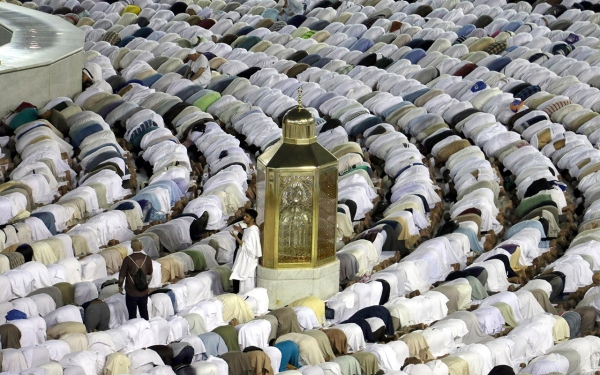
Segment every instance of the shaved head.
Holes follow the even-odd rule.
[[[131,246],[133,250],[133,252],[138,252],[142,251],[143,247],[142,242],[138,239],[133,239],[131,242]]]

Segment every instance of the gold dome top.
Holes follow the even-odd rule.
[[[283,143],[300,144],[308,144],[316,142],[315,130],[316,122],[314,116],[306,109],[302,105],[302,90],[301,87],[298,91],[298,106],[289,110],[283,117]]]

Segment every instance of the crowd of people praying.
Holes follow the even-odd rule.
[[[74,97],[55,97],[40,108],[26,101],[3,116],[0,141],[0,375],[276,375],[591,375],[600,372],[600,149],[600,3],[596,0],[245,0],[7,0],[14,4],[54,15],[84,32],[82,92]],[[281,140],[283,115],[297,106],[300,90],[303,104],[315,118],[318,142],[339,159],[336,257],[340,265],[339,292],[325,300],[305,295],[284,307],[271,310],[267,289],[258,287],[253,273],[261,253],[256,220],[256,158]],[[148,271],[147,289],[141,293],[128,283],[139,267]]]

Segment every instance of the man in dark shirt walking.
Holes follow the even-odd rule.
[[[143,271],[148,281],[151,279],[153,271],[152,262],[150,258],[142,252],[142,243],[137,238],[131,241],[133,253],[125,258],[121,267],[119,277],[119,292],[123,294],[123,284],[125,284],[126,300],[126,304],[130,320],[137,318],[137,311],[139,308],[139,314],[142,319],[149,320],[148,309],[148,299],[149,289],[142,290],[138,290],[134,282],[134,277],[139,268]]]

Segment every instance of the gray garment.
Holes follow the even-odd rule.
[[[186,367],[182,367],[176,370],[175,373],[177,375],[195,375],[197,374],[196,369],[188,365],[184,366]]]
[[[482,344],[493,340],[493,338],[482,331],[477,318],[475,314],[471,312],[467,311],[456,311],[441,320],[452,319],[457,319],[461,320],[465,322],[469,333],[462,338],[463,343],[467,345],[474,344]]]
[[[356,259],[352,254],[346,253],[337,253],[336,255],[340,262],[340,271],[339,278],[340,282],[347,280],[352,280],[354,276],[358,273],[358,263]]]
[[[562,316],[567,322],[569,326],[570,330],[570,338],[572,339],[578,337],[580,333],[581,321],[582,320],[581,315],[576,312],[570,311],[565,313]]]
[[[342,374],[347,375],[361,375],[362,371],[361,370],[360,363],[353,357],[349,355],[344,355],[334,359],[334,362],[338,363],[340,366]]]
[[[181,350],[188,346],[188,343],[182,342],[173,342],[168,344],[168,345],[173,351],[173,357],[175,357],[180,354]]]
[[[42,294],[46,294],[50,296],[54,301],[56,305],[56,308],[60,308],[64,305],[63,302],[62,293],[58,288],[51,286],[53,287],[47,287],[38,289],[33,291],[26,296],[30,297],[34,295]]]
[[[83,320],[84,324],[86,328],[87,332],[92,332],[95,330],[100,331],[104,331],[109,330],[110,310],[107,303],[103,301],[96,301],[89,304],[85,310]]]
[[[118,293],[119,293],[119,291],[118,284],[113,284],[105,287],[101,289],[99,295],[99,299],[103,300],[108,298]]]
[[[472,291],[471,296],[473,300],[482,300],[488,297],[488,294],[484,287],[478,279],[472,276],[467,276],[466,278],[472,288]]]
[[[211,284],[211,288],[213,295],[217,296],[225,293],[224,290],[221,275],[218,271],[210,270],[205,272],[207,273],[206,274],[210,276],[212,282]]]

